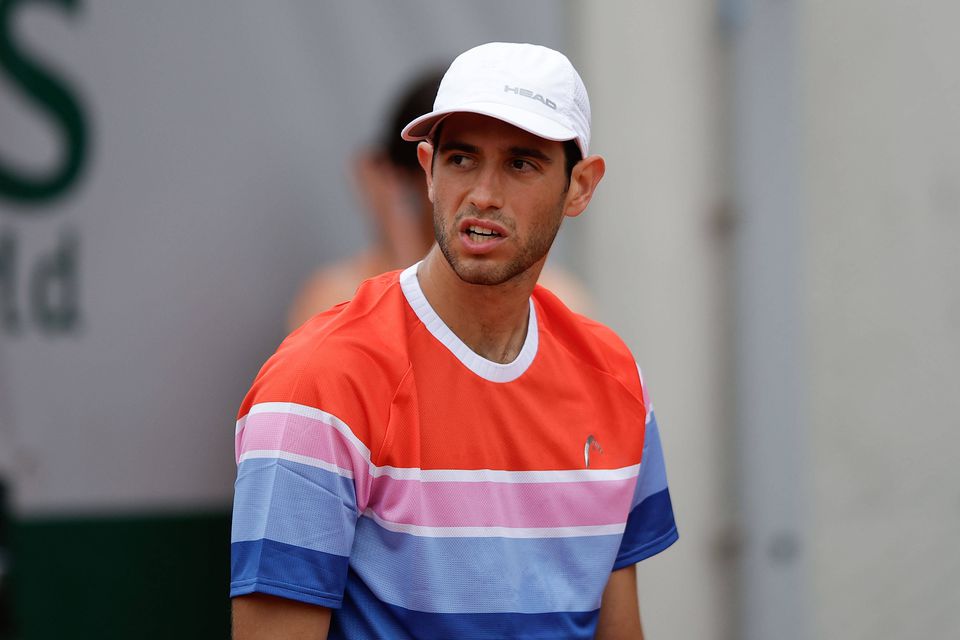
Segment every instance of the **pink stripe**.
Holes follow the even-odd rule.
[[[275,450],[315,458],[353,472],[358,505],[361,511],[367,504],[372,478],[369,473],[369,463],[346,437],[330,425],[320,420],[288,413],[257,413],[248,416],[245,425],[237,435],[237,446],[238,458],[248,451],[265,450]]]
[[[549,527],[621,524],[626,521],[637,478],[621,480],[563,483],[428,482],[395,479],[381,475],[374,482],[368,506],[380,517],[390,522],[426,526],[470,526]]]
[[[382,476],[372,479],[369,463],[339,431],[323,421],[287,413],[258,413],[250,415],[237,437],[238,456],[252,450],[276,450],[318,459],[353,472],[359,509],[371,508],[382,519],[396,523],[426,526],[480,526],[535,527],[585,526],[625,523],[637,481],[635,477],[621,480],[582,482],[530,483],[466,482],[403,480]]]

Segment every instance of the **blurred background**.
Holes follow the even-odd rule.
[[[693,0],[547,1],[155,2],[113,3],[102,0],[0,0],[0,638],[208,638],[228,635],[228,551],[235,411],[255,373],[286,333],[287,308],[314,269],[345,259],[368,245],[372,227],[359,198],[350,162],[381,133],[389,104],[418,73],[484,41],[529,41],[562,49],[580,70],[593,102],[594,150],[607,157],[608,173],[588,214],[567,223],[552,259],[586,286],[596,317],[621,333],[644,368],[661,426],[681,542],[639,567],[641,608],[648,638],[708,640],[951,639],[960,637],[960,70],[960,5],[952,0]]]

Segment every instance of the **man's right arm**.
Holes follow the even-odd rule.
[[[233,640],[327,640],[331,614],[330,608],[262,594],[255,593],[248,595],[235,597],[232,602],[233,616]]]

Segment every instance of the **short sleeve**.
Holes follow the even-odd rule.
[[[676,541],[678,537],[667,480],[662,446],[655,413],[644,388],[644,400],[646,407],[645,438],[639,473],[625,530],[614,566],[614,570],[634,564],[663,551]]]
[[[266,402],[253,405],[237,423],[236,444],[238,471],[235,489],[231,543],[231,597],[257,592],[339,609],[347,580],[348,562],[358,515],[362,509],[369,476],[369,450],[338,417],[317,408],[290,402]]]

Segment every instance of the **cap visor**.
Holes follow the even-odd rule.
[[[573,130],[537,113],[524,109],[496,103],[472,103],[456,107],[437,110],[419,117],[408,124],[401,132],[402,138],[409,141],[423,140],[428,137],[438,122],[453,113],[474,113],[498,119],[535,135],[549,140],[562,141],[574,139],[576,135]]]

